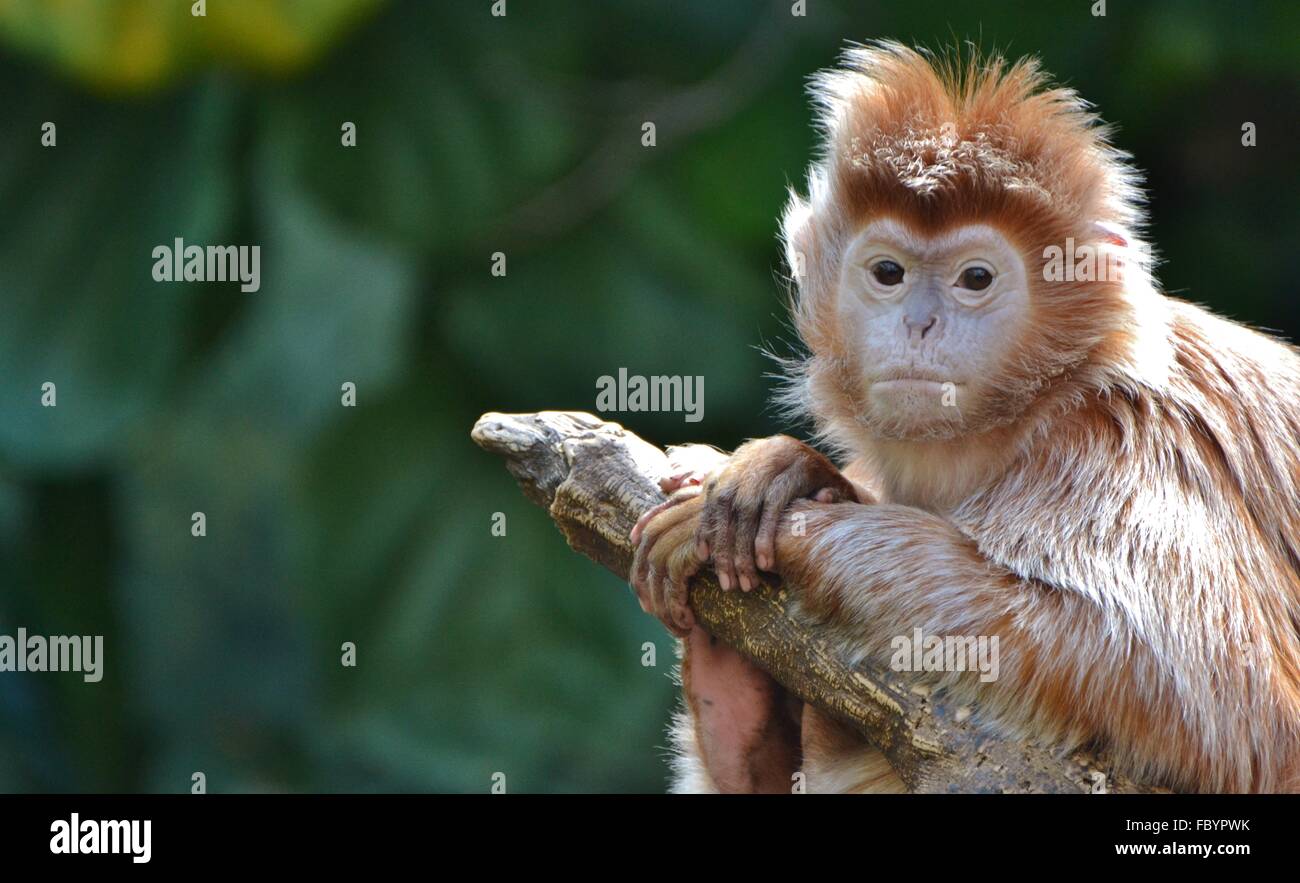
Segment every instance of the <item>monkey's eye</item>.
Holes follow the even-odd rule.
[[[878,283],[885,286],[895,286],[902,282],[904,275],[904,269],[897,263],[891,260],[886,259],[877,262],[871,268],[871,272]]]
[[[986,289],[992,282],[994,277],[992,271],[985,267],[979,266],[972,266],[963,271],[958,281],[959,286],[970,290],[977,291]]]

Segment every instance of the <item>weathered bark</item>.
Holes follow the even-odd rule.
[[[722,592],[710,571],[692,581],[691,600],[697,619],[711,632],[750,657],[796,695],[853,727],[884,753],[913,792],[1080,792],[1148,790],[1115,773],[1106,756],[1077,751],[1072,753],[998,738],[976,725],[970,709],[955,708],[898,673],[870,665],[850,666],[828,649],[790,603],[799,587],[763,585],[750,593]],[[572,547],[626,580],[634,550],[627,536],[640,514],[665,498],[657,483],[668,465],[664,452],[615,424],[581,412],[543,412],[535,414],[485,414],[474,427],[471,438],[484,449],[501,455],[527,496],[548,511]]]

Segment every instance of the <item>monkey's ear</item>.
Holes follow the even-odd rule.
[[[802,284],[806,280],[810,265],[812,238],[812,213],[810,205],[797,194],[791,190],[789,200],[783,214],[781,222],[781,236],[783,241],[787,270],[791,278],[797,283]]]
[[[828,221],[827,190],[819,173],[815,170],[809,176],[809,197],[807,201],[792,189],[781,220],[781,237],[784,245],[787,268],[794,285],[790,287],[792,319],[798,334],[806,347],[812,352],[829,353],[832,349],[835,338],[830,324],[834,312],[823,308],[830,302],[829,295],[834,289],[837,271],[827,254],[833,249],[828,244]],[[792,389],[791,402],[798,400]]]
[[[788,270],[802,292],[827,283],[824,253],[827,248],[827,231],[833,229],[838,216],[827,171],[815,163],[808,170],[807,183],[808,197],[804,199],[793,187],[788,190],[788,200],[781,219],[781,235],[785,248]]]

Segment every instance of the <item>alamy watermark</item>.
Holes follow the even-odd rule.
[[[924,635],[921,628],[916,627],[911,636],[900,635],[891,639],[892,656],[890,662],[891,670],[899,672],[955,672],[978,671],[982,682],[986,683],[997,680],[999,673],[999,636],[980,636]]]
[[[600,412],[618,411],[623,412],[685,412],[685,422],[692,423],[699,422],[703,417],[704,380],[702,376],[657,376],[630,375],[626,368],[619,367],[617,378],[605,374],[596,380],[596,409]]]
[[[0,672],[81,672],[86,683],[97,683],[103,678],[103,637],[99,635],[69,636],[57,635],[53,636],[29,635],[25,628],[18,628],[16,636],[0,634]]]
[[[82,819],[78,813],[71,813],[69,819],[56,819],[50,826],[51,835],[50,852],[56,855],[98,854],[111,855],[131,855],[133,863],[144,864],[151,860],[151,820],[110,820]]]
[[[260,290],[260,246],[215,246],[185,245],[184,240],[178,236],[172,245],[157,245],[151,253],[155,261],[152,273],[154,281],[167,282],[212,282],[239,281],[241,291],[250,293]]]
[[[1074,237],[1067,237],[1063,245],[1052,244],[1045,247],[1042,254],[1043,260],[1042,279],[1047,282],[1076,281],[1092,282],[1122,281],[1124,277],[1124,267],[1127,262],[1133,262],[1139,265],[1150,265],[1152,258],[1150,246],[1143,243],[1131,243],[1124,235],[1108,232],[1104,241],[1111,249],[1090,243],[1076,244]]]

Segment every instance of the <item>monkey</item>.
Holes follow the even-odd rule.
[[[1014,737],[1060,746],[1105,745],[1123,772],[1182,792],[1294,791],[1300,789],[1300,350],[1161,291],[1155,277],[1140,176],[1107,127],[1074,90],[1053,84],[1036,59],[1007,60],[998,54],[939,55],[887,41],[848,48],[842,65],[811,80],[822,149],[808,171],[806,197],[792,189],[780,223],[801,356],[788,361],[780,403],[815,426],[811,445],[787,436],[750,440],[731,454],[682,448],[662,486],[672,494],[637,522],[631,583],[642,605],[681,639],[683,708],[673,724],[675,791],[787,791],[800,771],[809,791],[902,791],[904,785],[876,748],[782,690],[766,673],[698,626],[688,604],[691,577],[711,565],[723,590],[748,592],[764,573],[795,587],[796,603],[830,645],[853,660],[889,665],[893,639],[912,634],[998,637],[999,677],[986,681],[969,671],[917,672],[916,679],[977,710],[991,728]],[[1096,267],[1051,265],[1061,252],[1100,258]]]

